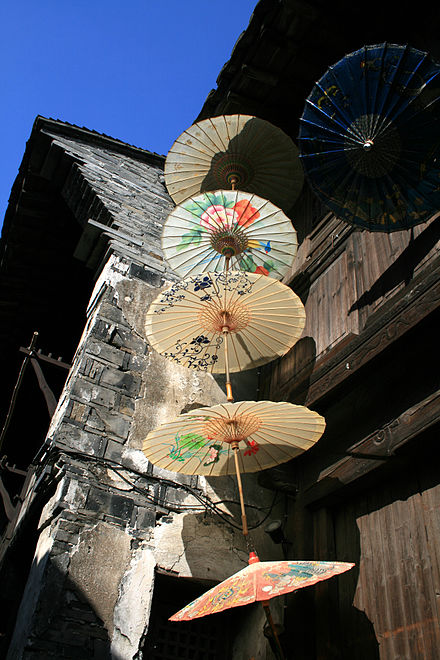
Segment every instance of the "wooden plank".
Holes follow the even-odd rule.
[[[335,463],[320,473],[316,481],[306,486],[304,490],[304,501],[309,504],[327,496],[341,487],[350,483],[367,474],[378,467],[399,448],[427,429],[440,422],[440,389],[436,392],[403,413],[398,417],[349,448],[347,450],[351,455]]]
[[[419,526],[419,532],[424,580],[423,590],[429,600],[430,611],[426,627],[424,632],[425,640],[429,640],[430,646],[427,650],[427,656],[440,648],[440,553],[438,540],[440,536],[440,484],[430,488],[426,486],[426,480],[421,477],[420,482],[420,505],[417,512],[417,518]]]
[[[313,371],[306,384],[307,388],[305,392],[290,392],[291,396],[301,398],[307,406],[311,407],[326,394],[340,384],[373,358],[377,356],[389,346],[440,306],[440,257],[436,257],[408,286],[383,305],[376,313],[369,317],[367,327],[358,335],[354,335],[350,342],[338,345],[327,355],[313,365]],[[315,318],[311,303],[307,308],[314,326],[319,326],[319,319]],[[281,398],[285,398],[285,387],[280,392]],[[273,386],[278,389],[276,382]]]

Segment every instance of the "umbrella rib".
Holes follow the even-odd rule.
[[[260,338],[262,335],[270,340],[274,341],[281,346],[283,345],[283,342],[279,341],[278,338],[275,338],[270,334],[261,330],[258,330],[258,335],[254,330],[251,326],[247,326],[242,332],[241,334],[248,333],[252,335],[253,337]],[[282,334],[289,338],[296,339],[298,338],[292,333],[286,333],[280,330],[277,330],[277,334]],[[265,346],[267,345],[264,341],[260,339]],[[301,329],[301,333],[303,329],[302,327],[297,329]]]
[[[295,443],[298,441],[310,443],[314,444],[313,440],[309,440],[309,439],[299,435],[295,435],[293,430],[291,432],[292,440],[283,442],[283,444],[297,448],[299,446]],[[269,432],[265,427],[264,431],[259,431],[256,433],[261,433],[264,437],[267,442],[271,441],[266,438],[271,438],[279,442],[282,442],[279,437],[278,430],[277,428],[274,433]],[[276,444],[274,443],[271,442],[271,444]]]
[[[213,137],[219,137],[215,126],[211,119],[209,119],[204,126],[201,121],[197,126],[197,127],[203,135],[203,137],[206,141],[195,135],[193,130],[187,131],[191,138],[196,140],[206,148],[211,149],[212,154],[208,154],[210,157],[210,166],[212,162],[212,157],[219,148],[219,144]],[[210,126],[211,129],[214,129],[214,135],[209,129],[205,129],[205,126]],[[223,147],[223,142],[220,138],[220,151]]]
[[[210,245],[207,247],[202,247],[198,246],[193,248],[190,248],[185,250],[186,259],[182,260],[178,265],[179,268],[184,268],[188,263],[194,261],[194,255],[201,257],[199,263],[201,263],[205,255],[213,254],[214,259],[216,253]],[[166,258],[174,261],[179,258],[179,254],[174,254]],[[166,251],[167,247],[163,250]]]

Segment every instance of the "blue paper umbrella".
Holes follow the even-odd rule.
[[[372,231],[394,231],[408,228],[425,221],[440,208],[440,66],[432,60],[428,54],[407,46],[386,44],[366,46],[348,55],[331,67],[314,87],[307,100],[301,122],[299,139],[300,155],[308,179],[313,189],[327,207],[343,220]]]

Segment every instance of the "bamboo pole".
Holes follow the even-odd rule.
[[[246,512],[245,509],[243,490],[240,471],[238,458],[239,446],[237,441],[230,443],[234,453],[234,458],[236,474],[238,486],[240,502],[242,518],[242,532],[245,537],[247,537],[249,533],[248,529]]]
[[[277,647],[278,653],[280,657],[280,660],[286,660],[279,638],[277,633],[275,624],[272,617],[268,601],[261,601],[264,610],[266,615],[266,618],[270,627]]]

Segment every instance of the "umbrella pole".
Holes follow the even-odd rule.
[[[247,538],[249,531],[248,533],[247,519],[244,502],[243,490],[240,471],[239,466],[238,455],[239,449],[238,442],[234,440],[231,444],[234,454],[235,467],[238,486],[242,518],[243,535]]]
[[[230,380],[229,366],[228,353],[228,331],[223,331],[224,339],[225,364],[225,381],[227,400],[229,402],[234,402],[232,391],[232,386]]]
[[[277,647],[278,653],[280,657],[280,660],[286,660],[278,635],[276,631],[276,627],[271,614],[269,605],[268,601],[262,601],[262,605],[265,612],[268,623],[270,627]]]
[[[225,311],[223,314],[223,323],[222,332],[224,339],[224,347],[225,369],[225,381],[227,400],[229,402],[234,402],[232,391],[232,386],[230,381],[229,362],[228,338],[229,332],[229,327],[227,324],[227,314]]]

